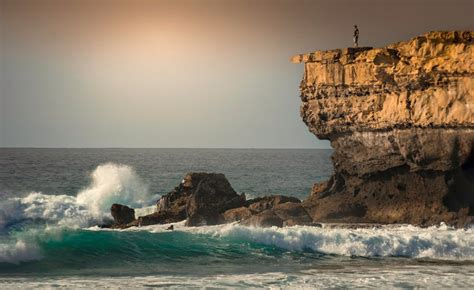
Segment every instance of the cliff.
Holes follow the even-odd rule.
[[[335,152],[332,157],[335,173],[329,181],[314,186],[311,195],[304,203],[307,210],[315,221],[435,224],[443,221],[458,226],[471,222],[474,217],[474,32],[431,32],[404,42],[393,44],[383,48],[348,48],[297,55],[291,59],[296,63],[304,63],[304,76],[300,86],[301,96],[301,116],[311,132],[321,139],[329,139]]]

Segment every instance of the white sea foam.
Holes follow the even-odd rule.
[[[301,226],[286,228],[252,228],[230,225],[214,231],[213,235],[247,240],[286,249],[299,251],[307,249],[323,253],[347,256],[377,257],[398,256],[417,258],[448,259],[474,260],[474,231],[461,229],[455,230],[443,226],[439,227],[421,228],[413,226],[387,227],[368,229],[319,228]]]
[[[350,268],[344,267],[332,267],[290,272],[263,272],[241,274],[231,273],[218,275],[214,274],[208,275],[194,275],[190,273],[186,275],[169,275],[165,274],[145,276],[103,276],[97,277],[91,276],[79,277],[75,276],[63,277],[0,277],[0,288],[10,288],[14,287],[27,288],[108,288],[112,287],[129,288],[155,288],[160,287],[176,289],[191,288],[222,288],[226,289],[243,288],[264,288],[268,289],[293,288],[301,289],[352,288],[396,289],[417,288],[462,288],[471,289],[474,285],[474,274],[472,266],[468,265],[434,265],[397,267],[392,265],[380,264],[376,267],[358,266]]]
[[[10,198],[0,203],[0,230],[21,221],[43,221],[50,227],[82,228],[97,224],[111,218],[110,213],[110,206],[114,203],[120,203],[139,208],[150,203],[152,199],[148,193],[148,188],[130,166],[109,163],[99,166],[92,172],[90,185],[76,196],[62,195],[49,195],[38,192],[31,192],[27,196]],[[24,237],[5,236],[0,242],[0,262],[17,263],[41,258],[39,247],[35,243],[35,237],[38,233],[31,233],[31,228],[29,233],[22,232],[29,242],[25,242]],[[147,207],[137,210],[138,214],[151,212],[153,207]],[[54,231],[46,231],[50,236]]]
[[[474,229],[462,230],[455,230],[445,226],[425,228],[410,226],[387,227],[368,229],[320,228],[299,226],[284,228],[253,228],[240,226],[235,224],[192,228],[185,227],[183,222],[176,224],[175,229],[193,234],[206,234],[216,238],[230,239],[262,244],[292,251],[302,251],[308,249],[318,252],[344,256],[378,257],[395,256],[457,260],[474,260]],[[121,203],[137,207],[147,206],[152,199],[146,187],[130,166],[110,164],[98,166],[91,175],[91,184],[75,197],[66,195],[49,195],[33,192],[23,198],[10,198],[0,204],[0,230],[6,226],[22,220],[42,220],[51,226],[86,227],[99,223],[106,217],[110,217],[110,204]],[[21,236],[4,242],[0,241],[0,261],[10,261],[15,262],[40,257],[36,244],[25,243]],[[148,231],[158,233],[166,230],[168,224],[128,229],[128,231]],[[154,211],[154,206],[137,209],[137,216]]]
[[[151,214],[155,212],[157,208],[156,205],[150,205],[152,206],[147,206],[143,207],[135,208],[135,216],[137,217],[146,215]]]
[[[449,260],[465,260],[474,261],[474,229],[454,229],[444,225],[422,228],[410,225],[396,226],[384,226],[370,229],[322,228],[303,226],[298,226],[282,228],[262,228],[248,227],[232,224],[216,226],[197,227],[187,228],[182,222],[175,224],[175,230],[188,232],[196,234],[207,234],[217,238],[227,238],[272,246],[290,251],[297,251],[310,250],[326,254],[345,256],[374,257],[387,257],[392,256],[399,257],[422,258]],[[128,229],[134,231],[144,230],[157,233],[165,231],[168,225],[157,225],[138,228]]]
[[[91,175],[92,181],[91,185],[77,195],[77,202],[87,207],[92,215],[99,218],[105,213],[109,213],[111,204],[116,203],[120,203],[128,205],[132,207],[141,207],[150,201],[150,196],[148,192],[148,188],[130,166],[109,163],[98,166]]]
[[[24,220],[44,220],[45,222],[72,227],[84,227],[99,223],[105,219],[110,218],[110,206],[114,203],[120,203],[136,207],[142,207],[149,204],[152,199],[148,192],[148,188],[130,166],[109,163],[99,166],[91,173],[91,184],[85,189],[79,192],[77,196],[59,195],[49,195],[37,192],[32,192],[26,196],[21,198],[10,198],[0,205],[0,229],[9,224]],[[148,208],[141,211],[146,212],[151,210]]]
[[[34,243],[29,243],[22,240],[18,240],[13,242],[0,242],[0,263],[12,263],[16,264],[17,263],[26,261],[37,260],[41,258],[40,250],[38,246]]]

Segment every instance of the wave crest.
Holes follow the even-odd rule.
[[[401,257],[458,260],[474,260],[474,230],[453,229],[443,225],[424,228],[409,225],[401,226],[385,226],[381,228],[367,229],[319,228],[303,226],[284,228],[253,228],[234,225],[227,225],[221,228],[213,229],[203,229],[198,231],[211,233],[213,236],[234,238],[277,247],[292,251],[310,250],[326,254],[345,256],[374,257]]]
[[[77,196],[61,195],[49,195],[38,192],[31,192],[26,196],[21,198],[17,197],[6,200],[0,207],[0,229],[18,222],[26,220],[41,220],[46,222],[75,228],[80,227],[84,227],[99,223],[111,218],[110,213],[110,206],[114,203],[120,203],[129,205],[133,207],[141,207],[148,204],[153,201],[148,192],[148,188],[130,166],[108,163],[98,166],[91,174],[91,184],[85,189],[79,192]]]

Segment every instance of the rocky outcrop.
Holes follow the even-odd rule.
[[[297,202],[288,202],[277,204],[267,209],[260,212],[254,214],[247,218],[242,220],[241,224],[249,226],[256,226],[263,227],[274,226],[281,227],[285,226],[304,225],[312,225],[313,221],[301,202],[299,201]]]
[[[185,181],[185,185],[189,183],[190,188],[194,190],[186,206],[187,218],[186,225],[190,226],[209,225],[213,225],[223,223],[222,213],[229,209],[241,207],[246,204],[245,194],[239,195],[233,189],[228,181],[223,174],[194,173],[186,176]]]
[[[156,212],[145,216],[141,216],[135,221],[134,210],[124,205],[114,204],[111,211],[116,223],[103,227],[124,228],[135,226],[143,226],[157,224],[166,224],[186,220],[186,226],[214,225],[223,223],[240,222],[245,225],[260,226],[278,226],[302,224],[312,224],[312,219],[297,198],[279,195],[260,197],[246,201],[245,194],[237,194],[223,174],[209,173],[188,173],[177,187],[158,201]]]
[[[301,116],[311,132],[321,139],[330,140],[334,153],[332,157],[335,173],[329,181],[314,186],[310,197],[303,203],[314,220],[326,222],[357,222],[435,224],[443,221],[451,224],[460,226],[473,220],[474,208],[474,32],[451,32],[433,32],[382,48],[352,48],[313,52],[293,57],[292,62],[304,63],[304,76],[300,86],[301,96]]]
[[[258,197],[254,199],[249,201],[249,205],[248,207],[252,212],[257,213],[261,212],[265,210],[271,209],[276,206],[280,204],[287,203],[300,203],[300,200],[294,197],[285,196],[281,195],[274,195],[272,196]]]
[[[111,214],[114,219],[115,223],[120,224],[126,224],[135,220],[135,213],[134,209],[128,207],[128,206],[117,204],[113,204],[111,207]]]
[[[221,214],[229,209],[240,207],[246,204],[247,202],[244,194],[238,195],[231,186],[224,174],[210,173],[188,173],[174,190],[163,196],[157,203],[157,211],[152,214],[138,218],[139,225],[164,224],[186,220],[187,226],[210,225],[218,224],[225,222]]]
[[[134,223],[135,221],[135,210],[127,206],[119,204],[113,204],[111,207],[111,214],[114,220],[114,223],[110,225],[104,227],[120,228],[124,228],[135,225]]]
[[[278,195],[273,196],[258,197],[248,201],[246,206],[229,210],[223,213],[224,222],[228,223],[238,221],[243,225],[252,226],[260,226],[260,227],[275,226],[280,227],[294,225],[311,225],[313,222],[310,216],[299,199],[293,197]]]

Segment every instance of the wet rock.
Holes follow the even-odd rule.
[[[230,209],[224,212],[222,215],[226,223],[230,223],[238,221],[244,220],[252,216],[252,211],[247,207],[238,207],[240,208]]]
[[[174,190],[164,196],[158,201],[157,208],[157,212],[146,216],[139,217],[139,225],[164,224],[186,220],[186,226],[212,225],[226,222],[222,215],[226,210],[240,207],[246,205],[246,199],[244,194],[238,195],[231,186],[224,174],[210,173],[188,173]]]
[[[189,173],[175,189],[160,199],[157,205],[157,212],[134,219],[134,210],[126,206],[116,204],[112,205],[112,213],[116,222],[109,227],[120,229],[135,226],[145,226],[157,224],[167,224],[186,220],[186,226],[192,226],[213,225],[225,223],[240,222],[244,225],[259,226],[265,227],[269,226],[300,225],[308,225],[313,222],[299,199],[281,195],[261,197],[247,201],[244,194],[237,194],[223,174],[207,173]]]
[[[219,224],[225,222],[221,214],[230,209],[240,207],[246,204],[246,200],[245,195],[238,195],[231,186],[230,184],[223,174],[194,173],[194,174],[189,175],[187,181],[194,190],[186,206],[187,217],[186,226],[211,225]]]
[[[301,225],[310,225],[314,222],[306,210],[302,205],[302,203],[287,202],[287,203],[278,204],[271,210],[284,221],[284,225],[288,226]]]
[[[171,210],[162,210],[158,212],[157,212],[144,216],[142,216],[138,217],[138,225],[140,226],[144,226],[158,224],[166,224],[176,222],[178,222],[186,219],[186,213],[181,211],[175,212]]]
[[[113,204],[111,207],[111,214],[114,220],[114,224],[119,225],[124,225],[129,223],[135,220],[135,210],[125,205],[117,204]]]
[[[241,222],[241,225],[257,227],[270,227],[274,226],[278,227],[282,227],[284,222],[278,215],[276,215],[274,211],[270,209],[271,210],[266,210],[257,214],[256,214],[245,220]]]
[[[274,207],[279,204],[290,202],[297,203],[298,203],[302,202],[298,199],[294,197],[285,196],[279,195],[273,195],[275,196],[271,196],[259,197],[249,201],[249,205],[248,207],[252,212],[257,213],[261,212],[265,210],[270,209]]]
[[[287,226],[304,225],[313,225],[313,220],[303,206],[301,202],[287,202],[278,204],[269,209],[263,210],[262,212],[254,214],[248,218],[243,220],[240,224],[244,225],[262,227],[276,226],[279,227]]]

